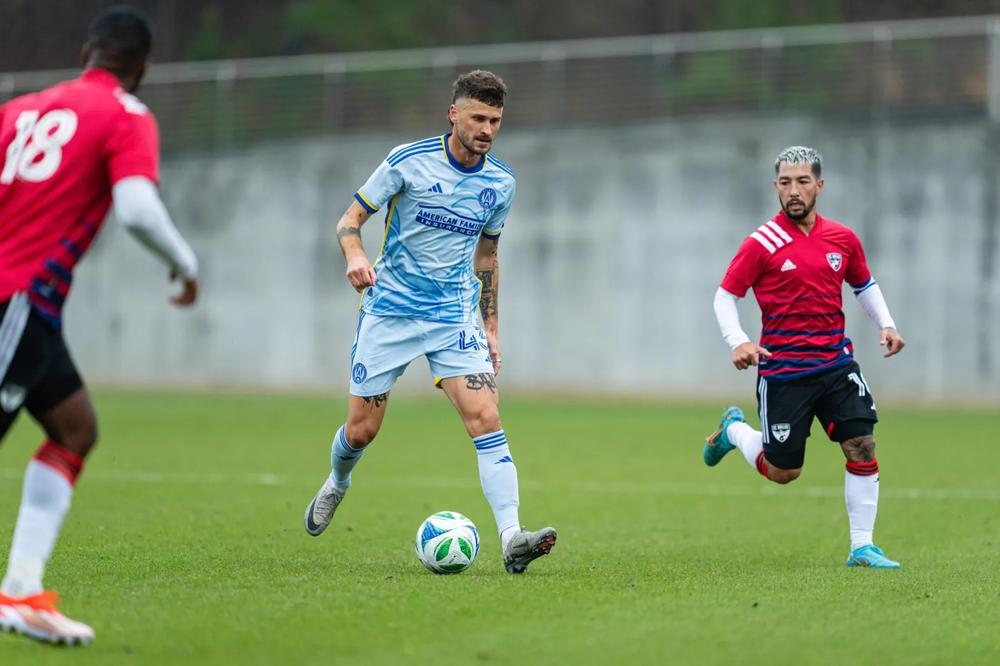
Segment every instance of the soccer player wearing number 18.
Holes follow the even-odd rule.
[[[182,292],[171,300],[176,306],[190,306],[197,297],[196,258],[173,225],[157,191],[159,151],[156,123],[148,109],[131,94],[142,79],[151,45],[151,29],[144,15],[128,7],[110,7],[93,20],[82,56],[87,70],[78,78],[0,105],[0,440],[6,434],[23,405],[47,435],[24,475],[22,500],[0,595],[0,628],[52,643],[85,644],[93,640],[94,630],[57,612],[55,594],[43,590],[42,579],[85,459],[96,441],[96,420],[91,401],[65,345],[61,331],[63,305],[69,291],[73,269],[90,246],[113,203],[118,221],[170,266],[172,274],[183,279]]]
[[[830,440],[839,442],[846,457],[845,494],[850,529],[851,551],[846,564],[881,568],[899,568],[872,541],[878,499],[879,475],[873,432],[877,417],[870,389],[852,355],[852,342],[843,335],[842,282],[850,284],[864,312],[879,326],[887,357],[899,352],[905,343],[895,328],[884,299],[869,270],[860,241],[850,228],[817,214],[815,204],[823,185],[820,155],[811,148],[796,146],[782,150],[775,163],[777,192],[782,211],[745,238],[716,293],[714,308],[723,337],[732,349],[732,360],[737,370],[759,365],[757,392],[761,432],[747,425],[738,406],[725,409],[718,429],[708,437],[703,453],[705,464],[715,466],[732,448],[738,448],[751,466],[771,481],[784,484],[799,477],[813,417],[818,418]],[[760,344],[752,343],[738,321],[737,301],[752,287],[763,316]]]

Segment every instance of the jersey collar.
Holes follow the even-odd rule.
[[[452,155],[448,146],[448,142],[451,135],[451,131],[443,136],[443,143],[445,152],[448,160],[452,167],[463,173],[476,173],[481,171],[486,161],[486,155],[482,156],[479,162],[475,165],[471,167],[467,167],[463,165],[458,161]]]
[[[121,87],[121,82],[118,77],[108,70],[97,67],[91,67],[84,70],[79,79],[100,84],[112,89]]]

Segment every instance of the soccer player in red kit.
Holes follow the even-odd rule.
[[[170,300],[179,307],[193,304],[197,295],[197,260],[174,226],[157,191],[159,160],[158,129],[151,113],[132,93],[142,79],[151,45],[151,28],[144,15],[128,7],[111,7],[94,19],[82,54],[86,70],[78,78],[0,105],[0,440],[6,434],[23,405],[47,436],[25,472],[22,499],[5,575],[0,586],[0,628],[52,643],[87,644],[95,637],[92,628],[58,613],[56,595],[43,589],[42,578],[85,459],[95,443],[97,428],[93,406],[63,340],[61,311],[71,284],[73,269],[91,245],[111,205],[125,228],[169,264],[172,275],[182,279],[182,291]]]
[[[846,457],[845,492],[852,549],[846,564],[882,568],[899,568],[872,541],[878,498],[879,479],[873,432],[877,418],[872,393],[853,356],[851,339],[846,338],[842,302],[842,284],[849,283],[862,308],[880,329],[880,344],[886,347],[885,357],[898,353],[905,344],[895,327],[882,294],[870,272],[859,239],[850,228],[816,213],[816,200],[825,183],[821,177],[821,156],[811,148],[793,145],[780,153],[775,163],[777,192],[782,211],[747,236],[731,263],[716,294],[714,308],[723,337],[732,349],[732,362],[738,370],[758,365],[757,394],[761,432],[748,425],[739,407],[725,409],[719,428],[708,437],[703,453],[705,464],[715,466],[733,447],[740,450],[750,465],[770,480],[784,485],[800,476],[813,417],[818,418],[830,440],[840,443]],[[761,343],[752,342],[740,325],[736,302],[752,288],[762,313]]]

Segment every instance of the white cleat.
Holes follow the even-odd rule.
[[[58,645],[77,646],[85,646],[92,642],[95,636],[94,630],[85,624],[72,620],[61,614],[56,608],[58,596],[55,592],[47,592],[25,597],[10,597],[0,594],[0,630],[17,633],[41,641]]]
[[[312,536],[319,536],[329,525],[337,508],[347,492],[347,488],[336,488],[329,476],[306,509],[304,520],[305,529]]]
[[[555,544],[557,536],[555,528],[546,527],[536,531],[521,530],[511,538],[506,547],[503,554],[505,569],[512,574],[519,574],[524,572],[530,562],[549,553],[551,549]]]

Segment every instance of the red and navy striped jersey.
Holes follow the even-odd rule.
[[[745,239],[731,263],[721,284],[722,288],[741,298],[752,288],[762,313],[762,328],[760,345],[772,353],[771,358],[760,358],[759,374],[770,379],[787,380],[818,373],[850,362],[852,358],[851,341],[845,335],[842,291],[845,280],[858,293],[874,283],[859,239],[851,229],[833,220],[817,216],[815,224],[808,236],[782,212],[761,226]]]
[[[122,89],[117,78],[107,70],[87,69],[79,78],[9,101],[0,108],[0,302],[18,292],[26,291],[35,310],[56,327],[60,325],[62,307],[70,288],[73,269],[92,243],[112,203],[111,185],[128,176],[143,176],[157,183],[159,167],[159,138],[154,116],[140,101]]]

